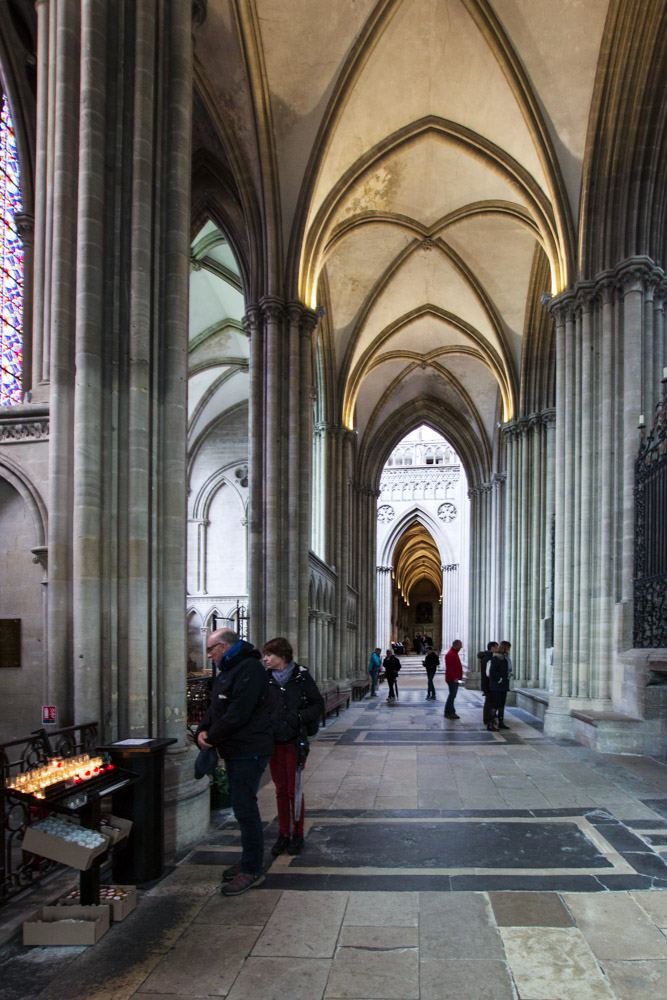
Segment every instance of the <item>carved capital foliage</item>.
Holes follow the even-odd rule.
[[[548,307],[550,313],[554,319],[556,325],[563,325],[568,321],[574,318],[576,306],[574,295],[570,292],[565,292],[551,300]]]
[[[246,311],[243,320],[243,326],[248,336],[252,337],[258,330],[261,315],[260,308],[256,305],[250,305],[246,307]]]
[[[44,416],[36,417],[23,416],[9,419],[1,419],[0,424],[0,443],[4,444],[21,443],[29,443],[49,439],[49,418]]]
[[[265,322],[271,322],[276,323],[285,318],[286,310],[284,302],[279,298],[275,296],[264,296],[259,303],[261,310],[262,317]]]
[[[577,311],[581,313],[591,312],[598,296],[597,288],[595,282],[580,282],[576,287],[574,299],[574,305]]]

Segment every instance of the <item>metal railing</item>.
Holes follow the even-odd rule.
[[[635,468],[635,555],[633,644],[635,648],[656,648],[667,647],[667,378],[662,380],[664,396],[657,405],[653,426],[647,436],[642,430],[642,438]]]
[[[27,803],[12,795],[7,785],[15,776],[43,764],[51,757],[66,757],[93,751],[98,743],[98,722],[69,727],[48,733],[43,729],[34,732],[27,737],[0,744],[0,792],[2,811],[2,823],[0,827],[0,904],[39,881],[49,872],[57,867],[57,863],[23,853],[22,842],[26,828],[33,822],[43,818],[47,810]]]

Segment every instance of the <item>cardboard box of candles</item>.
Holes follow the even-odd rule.
[[[110,927],[110,909],[109,905],[91,906],[58,906],[44,906],[23,923],[23,944],[27,946],[40,946],[51,945],[66,946],[95,944]]]
[[[103,885],[100,888],[100,904],[109,906],[113,922],[123,921],[137,906],[137,891],[135,886]],[[65,896],[58,901],[58,905],[67,906],[74,906],[79,905],[79,888],[74,888]]]
[[[63,864],[79,870],[88,870],[96,857],[108,850],[110,843],[109,838],[98,831],[85,828],[66,819],[53,815],[26,828],[22,844],[23,850]]]
[[[131,820],[112,815],[102,816],[100,823],[100,832],[109,838],[111,846],[114,846],[121,841],[128,837],[133,825]]]

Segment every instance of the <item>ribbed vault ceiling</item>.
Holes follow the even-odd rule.
[[[311,306],[327,307],[322,331],[333,371],[335,417],[364,436],[374,435],[402,407],[426,393],[459,419],[488,453],[497,420],[516,416],[522,355],[537,298],[564,288],[573,270],[582,168],[607,0],[344,0],[209,0],[207,20],[196,38],[197,80],[213,122],[217,122],[247,204],[256,204],[263,220],[265,277],[263,291],[296,293]],[[535,287],[535,274],[546,275],[546,286]]]

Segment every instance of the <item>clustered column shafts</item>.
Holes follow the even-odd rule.
[[[507,477],[506,483],[507,501],[511,514],[507,519],[507,530],[505,542],[509,572],[504,586],[505,612],[501,636],[492,636],[498,639],[507,638],[512,644],[512,659],[515,682],[518,686],[547,687],[548,671],[545,632],[550,613],[550,602],[547,590],[547,576],[539,571],[551,534],[553,511],[547,483],[552,471],[549,465],[549,429],[554,420],[554,410],[546,410],[514,421],[503,428],[506,449]]]
[[[469,489],[468,496],[471,502],[470,524],[471,546],[469,619],[467,628],[469,673],[475,673],[477,664],[475,657],[476,652],[485,648],[488,641],[499,638],[503,616],[501,601],[504,581],[509,577],[507,545],[508,541],[507,526],[509,520],[505,494],[506,474],[497,474],[489,481],[476,484]],[[505,531],[500,530],[504,523]]]
[[[174,736],[184,747],[186,643],[182,609],[185,567],[185,454],[190,203],[192,55],[191,7],[148,2],[136,5],[76,0],[39,8],[40,119],[46,138],[38,153],[39,174],[36,204],[40,225],[35,264],[43,294],[36,300],[36,377],[50,378],[49,613],[49,701],[57,705],[63,723],[100,719],[103,738],[132,735]],[[115,184],[104,181],[111,163]]]
[[[376,566],[377,592],[377,635],[375,645],[380,647],[384,653],[391,643],[392,578],[392,566]]]
[[[664,337],[664,300],[667,290],[664,273],[647,258],[632,258],[554,300],[552,307],[556,323],[556,454],[554,474],[555,488],[555,618],[553,695],[545,723],[549,732],[568,733],[570,707],[609,708],[620,678],[614,674],[619,653],[632,646],[634,551],[634,467],[638,446],[638,421],[641,413],[649,425],[667,355]]]
[[[259,644],[278,634],[285,634],[294,645],[296,655],[306,659],[313,635],[309,626],[309,554],[311,527],[312,409],[312,334],[317,321],[317,315],[298,302],[286,302],[274,296],[266,296],[246,310],[246,328],[250,335],[249,555],[250,638]]]
[[[77,171],[71,168],[78,155],[80,60],[80,16],[77,4],[39,6],[40,49],[45,59],[40,65],[47,78],[40,81],[46,107],[48,137],[36,194],[38,207],[36,253],[37,280],[44,289],[43,297],[36,302],[35,323],[43,376],[50,380],[49,480],[48,507],[49,594],[47,620],[48,662],[48,701],[58,707],[63,725],[74,722],[72,662],[72,589],[71,585],[73,477],[73,384],[76,281]],[[40,268],[45,280],[39,282]]]

